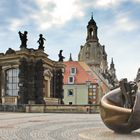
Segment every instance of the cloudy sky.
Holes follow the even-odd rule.
[[[93,12],[93,17],[97,24],[98,28],[98,37],[101,44],[106,46],[106,51],[108,55],[108,61],[110,66],[111,57],[113,57],[116,69],[118,80],[125,77],[132,81],[136,77],[137,71],[140,66],[140,0],[0,0],[0,52],[5,52],[8,48],[12,48],[19,51],[20,41],[18,34],[18,31],[24,32],[25,30],[28,31],[28,48],[38,48],[37,39],[38,41],[38,36],[41,32],[46,39],[45,48],[45,52],[49,54],[49,58],[54,60],[58,60],[58,54],[60,49],[63,49],[63,55],[67,58],[64,60],[69,60],[69,54],[72,53],[73,60],[76,60],[80,49],[80,45],[84,45],[86,38],[86,28],[87,24],[91,17],[91,13]]]

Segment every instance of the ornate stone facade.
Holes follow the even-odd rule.
[[[85,61],[87,64],[92,66],[93,65],[97,68],[99,68],[103,59],[103,58],[106,54],[105,49],[105,47],[101,45],[100,44],[98,40],[99,40],[97,34],[97,30],[98,28],[95,21],[94,22],[93,17],[90,18],[92,19],[88,22],[87,29],[87,35],[86,42],[84,46],[81,46],[81,49],[79,55],[79,61]]]
[[[25,48],[18,51],[12,50],[9,54],[9,50],[4,54],[0,54],[0,103],[5,104],[44,104],[45,102],[45,98],[57,98],[61,101],[63,97],[62,95],[63,95],[62,85],[59,87],[61,91],[55,90],[53,89],[57,89],[57,84],[55,84],[57,80],[57,79],[53,73],[53,71],[61,70],[64,66],[62,62],[53,61],[49,59],[47,54],[43,51],[39,49],[35,50],[36,49],[31,49]],[[59,82],[62,84],[63,76],[61,72],[61,77]]]

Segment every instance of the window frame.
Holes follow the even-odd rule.
[[[69,76],[68,79],[68,84],[74,84],[75,79],[74,76]],[[72,77],[72,82],[71,80]]]
[[[17,68],[12,68],[5,70],[5,96],[18,96],[19,88],[19,79],[18,74],[19,76],[19,69]]]
[[[71,67],[70,70],[70,75],[75,75],[76,73],[76,68],[75,67]]]

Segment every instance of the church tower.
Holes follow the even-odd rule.
[[[107,55],[105,51],[105,46],[100,44],[99,41],[97,33],[98,28],[95,21],[94,22],[93,16],[92,14],[91,18],[88,23],[87,28],[87,34],[86,41],[85,45],[82,45],[79,53],[79,58],[78,56],[79,61],[83,61],[87,63],[90,67],[92,67],[98,71],[102,68],[101,72],[102,71],[105,71],[107,68]]]
[[[96,23],[93,18],[93,16],[92,14],[90,21],[88,22],[87,29],[87,37],[86,41],[89,42],[98,42],[97,31],[98,27],[97,27]]]
[[[110,77],[112,80],[113,82],[114,80],[114,84],[116,80],[117,81],[116,75],[116,71],[114,61],[113,63],[113,58],[112,58],[109,71]]]
[[[100,44],[99,42],[98,35],[98,28],[92,14],[91,18],[88,23],[87,28],[87,32],[86,43],[83,45],[81,45],[80,52],[79,51],[78,61],[82,61],[89,65],[91,69],[95,72],[96,72],[101,79],[101,77],[106,81],[108,81],[108,84],[112,86],[110,87],[115,87],[116,83],[118,82],[116,76],[116,72],[113,60],[113,58],[111,64],[109,69],[108,70],[107,54],[105,50],[105,46]]]

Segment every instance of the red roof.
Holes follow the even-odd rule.
[[[91,70],[86,63],[82,62],[83,63],[76,61],[66,61],[68,62],[64,62],[65,66],[64,77],[64,81],[63,79],[64,84],[69,84],[68,82],[69,76],[74,76],[74,84],[85,84],[88,82],[86,81],[91,81],[91,83],[95,83],[96,85],[97,81],[95,80],[97,80],[95,76],[94,78],[94,75],[93,75]],[[71,75],[70,71],[71,69],[72,68],[76,68],[76,73],[75,75]]]

